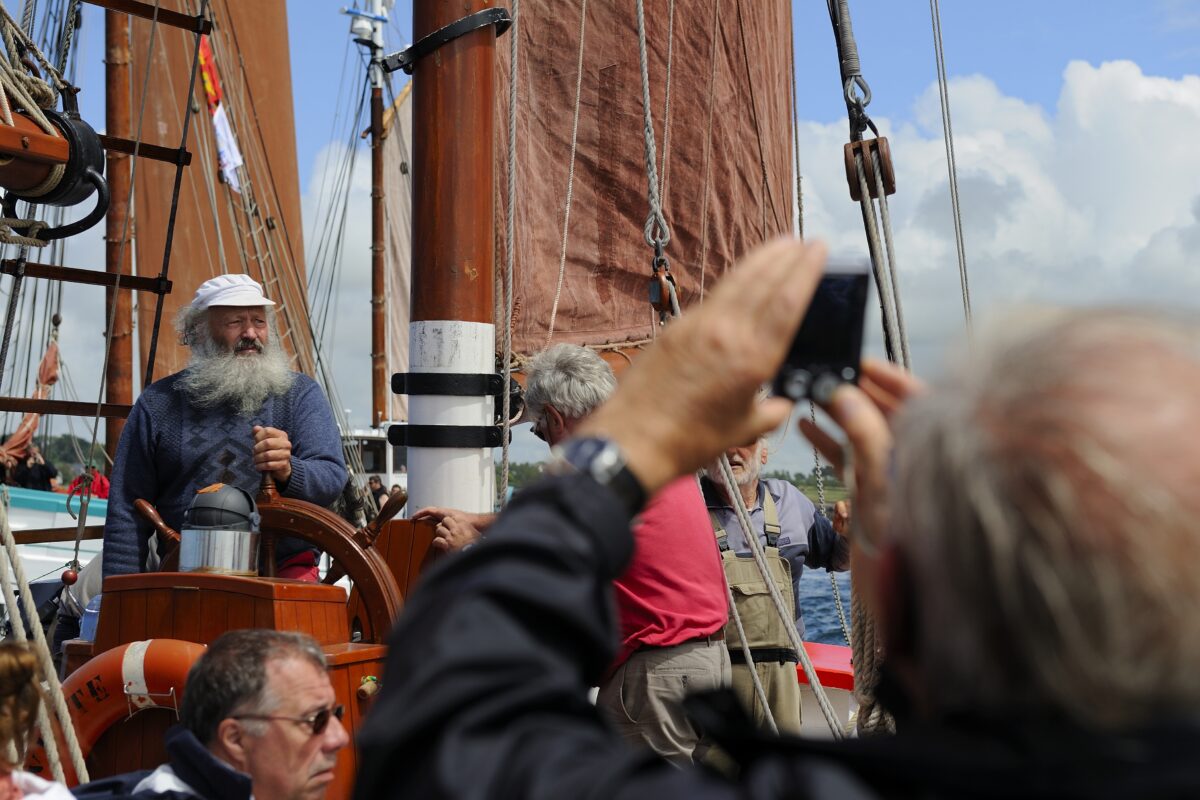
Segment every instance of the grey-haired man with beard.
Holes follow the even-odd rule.
[[[272,475],[282,495],[326,506],[336,499],[347,479],[338,429],[324,393],[311,378],[291,371],[274,326],[274,303],[263,295],[261,286],[247,275],[221,275],[200,285],[190,306],[182,309],[176,323],[182,342],[191,348],[189,367],[146,388],[134,406],[120,440],[114,465],[104,536],[103,577],[152,570],[157,558],[150,548],[151,526],[136,513],[132,503],[139,498],[152,502],[168,525],[178,529],[197,490],[213,483],[229,483],[254,494],[264,472]],[[316,551],[300,539],[282,539],[277,546],[277,575],[316,581]]]
[[[799,605],[799,581],[805,566],[843,572],[850,567],[850,547],[843,535],[847,529],[849,509],[844,501],[837,503],[833,522],[819,514],[813,502],[786,480],[760,478],[768,456],[767,442],[761,437],[745,445],[727,449],[725,455],[774,580],[790,609],[798,634],[804,635],[803,613]],[[752,660],[779,732],[799,734],[801,721],[801,699],[796,670],[799,659],[785,625],[771,601],[721,474],[718,465],[709,465],[701,484],[729,586],[745,629]],[[757,695],[735,623],[728,623],[725,634],[733,669],[733,689],[758,724],[765,725],[766,715]]]

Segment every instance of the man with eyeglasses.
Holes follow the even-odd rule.
[[[181,723],[165,735],[169,761],[155,770],[99,780],[75,789],[76,798],[132,797],[141,800],[173,800],[192,797],[207,800],[316,800],[324,797],[332,780],[339,753],[351,740],[341,721],[343,714],[328,676],[325,658],[315,641],[303,634],[254,629],[230,631],[215,640],[190,670],[179,711]]]

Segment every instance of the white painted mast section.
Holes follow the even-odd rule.
[[[477,513],[490,512],[494,509],[495,473],[492,448],[438,448],[408,447],[408,508],[413,512],[427,506],[449,507]],[[488,374],[495,372],[495,326],[487,323],[439,320],[410,322],[410,372]],[[409,399],[409,421],[415,425],[488,426],[495,425],[495,398],[428,395],[412,395]]]

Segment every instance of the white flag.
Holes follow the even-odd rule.
[[[218,104],[212,115],[212,119],[216,137],[219,167],[227,183],[233,191],[240,193],[240,184],[237,173],[237,169],[242,166],[244,162],[224,108],[224,104]]]

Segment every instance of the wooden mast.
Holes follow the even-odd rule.
[[[386,304],[384,243],[386,234],[385,225],[383,125],[383,75],[381,61],[383,54],[382,29],[383,0],[373,0],[372,6],[375,18],[372,24],[372,39],[370,72],[371,88],[370,100],[372,185],[371,205],[372,211],[372,347],[371,351],[372,371],[372,427],[379,427],[387,417],[389,381],[386,360]]]
[[[128,139],[133,139],[130,111],[131,101],[130,93],[131,27],[130,18],[124,11],[105,11],[106,71],[106,131],[108,135]],[[130,156],[110,148],[106,156],[106,170],[110,199],[106,222],[106,272],[131,274],[134,229],[130,201]],[[132,404],[132,294],[129,290],[108,288],[106,309],[116,308],[110,340],[105,389],[106,403]],[[109,417],[106,421],[106,449],[110,458],[115,458],[118,441],[125,424],[124,418]],[[129,241],[122,242],[127,233]]]
[[[493,157],[495,100],[494,87],[496,32],[488,25],[448,42],[416,62],[413,77],[413,198],[410,369],[413,373],[495,373]],[[415,446],[409,443],[409,508],[438,505],[479,512],[492,510],[494,502],[494,470],[490,447]],[[457,397],[411,395],[410,420],[413,426],[487,427],[494,424],[494,405],[492,396]],[[449,4],[441,0],[414,0],[413,37],[416,42],[463,17],[497,5],[491,0],[466,0]]]

